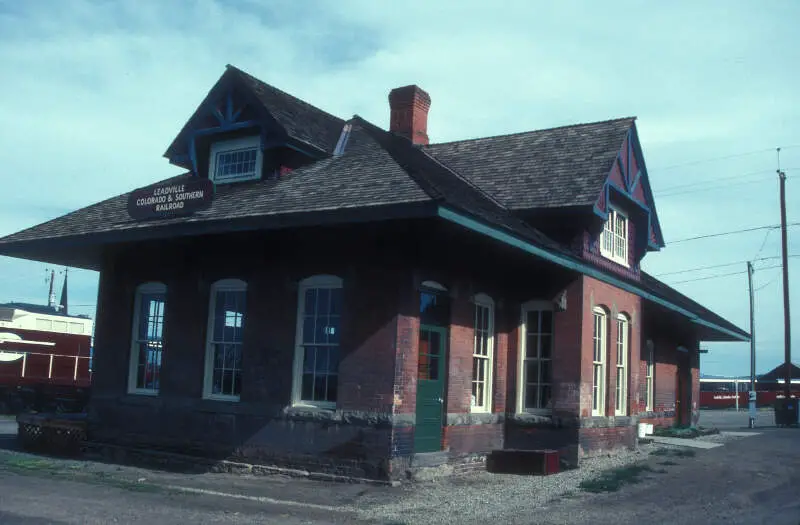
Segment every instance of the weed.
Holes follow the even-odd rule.
[[[650,455],[654,456],[663,457],[676,457],[680,458],[689,457],[695,457],[697,451],[690,449],[672,449],[662,448],[651,452]]]
[[[620,489],[623,484],[632,484],[641,481],[640,475],[645,472],[653,472],[652,468],[646,465],[632,465],[625,467],[617,468],[602,474],[596,478],[582,481],[579,486],[583,490],[587,492],[599,493],[604,492],[614,492]]]

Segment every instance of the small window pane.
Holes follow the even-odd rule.
[[[527,320],[526,327],[529,333],[539,333],[540,325],[539,326],[540,314],[542,312],[536,311],[529,311],[527,316]]]
[[[539,354],[541,358],[546,359],[551,357],[552,339],[552,335],[541,335],[540,338],[539,350]]]
[[[552,334],[552,324],[553,320],[552,315],[552,311],[546,310],[541,312],[542,319],[540,332],[544,334]]]

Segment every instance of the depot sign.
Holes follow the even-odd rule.
[[[214,186],[212,180],[199,178],[177,183],[163,184],[135,191],[130,194],[128,200],[128,213],[135,220],[158,218],[167,218],[186,215],[208,208],[213,200]]]

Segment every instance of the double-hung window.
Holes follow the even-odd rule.
[[[605,386],[606,374],[605,367],[607,332],[607,316],[604,310],[598,307],[593,310],[593,372],[592,395],[592,416],[601,416],[605,415]]]
[[[131,393],[157,395],[159,391],[160,383],[160,373],[163,349],[163,337],[166,296],[166,286],[160,283],[148,283],[137,286],[134,303],[132,343],[129,370],[129,384],[128,391]]]
[[[239,401],[242,385],[242,347],[246,314],[246,282],[234,279],[226,279],[213,284],[211,288],[206,350],[206,365],[204,385],[204,397],[223,400]]]
[[[334,276],[313,276],[302,281],[299,286],[293,396],[295,404],[315,406],[329,408],[335,407],[338,395],[338,380],[341,318],[342,310],[342,279]]]
[[[611,207],[600,239],[600,251],[603,256],[625,266],[629,265],[628,256],[628,217],[621,212]]]
[[[646,345],[645,362],[646,369],[645,372],[646,379],[645,388],[645,399],[646,411],[653,411],[654,405],[654,344],[652,340],[648,340]]]
[[[210,148],[209,165],[209,179],[219,184],[252,180],[260,178],[263,160],[259,136],[253,136],[213,143]]]
[[[548,304],[533,302],[522,305],[521,343],[521,373],[520,390],[518,398],[518,405],[523,412],[531,412],[551,410],[552,382],[552,356],[554,329],[552,307]]]
[[[490,412],[492,400],[493,353],[494,339],[494,301],[485,294],[477,294],[474,299],[474,331],[472,375],[471,410],[475,412]]]
[[[627,372],[629,337],[629,322],[625,315],[620,314],[617,319],[616,369],[615,402],[615,415],[622,416],[627,414]]]

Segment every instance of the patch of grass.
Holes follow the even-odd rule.
[[[681,458],[686,457],[695,457],[697,451],[690,449],[671,449],[661,448],[651,452],[650,455],[660,457],[677,457]]]
[[[15,470],[19,469],[35,471],[40,471],[47,470],[51,471],[55,468],[55,464],[51,461],[44,459],[33,457],[10,455],[0,456],[0,466]]]
[[[676,425],[671,427],[655,427],[652,435],[662,437],[669,437],[691,439],[706,435],[719,434],[719,430],[716,428],[709,428],[693,426],[680,426]]]
[[[582,481],[579,486],[581,490],[594,493],[609,492],[614,492],[620,489],[624,485],[638,483],[641,479],[641,475],[645,472],[653,472],[652,468],[646,465],[632,465],[630,466],[622,467],[608,471],[596,478]]]
[[[158,485],[152,483],[133,481],[113,476],[101,471],[90,473],[80,471],[81,465],[70,465],[66,467],[48,459],[16,454],[0,453],[0,469],[24,475],[37,476],[48,476],[59,479],[76,481],[84,483],[113,487],[125,490],[141,492],[154,492],[166,490]]]

